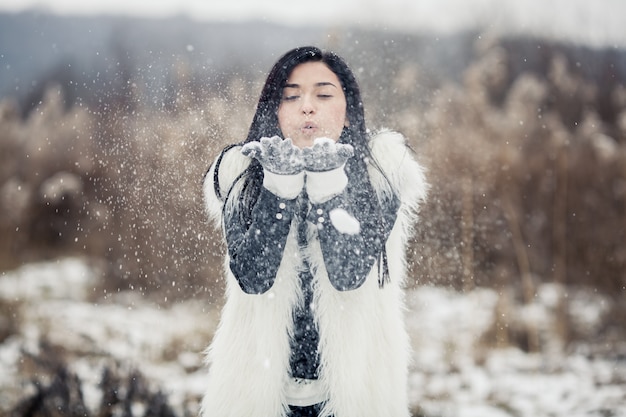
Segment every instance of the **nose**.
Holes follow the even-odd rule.
[[[313,104],[310,98],[306,97],[304,97],[302,101],[301,109],[304,115],[312,115],[315,111],[315,109]]]

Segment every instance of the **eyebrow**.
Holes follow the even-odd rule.
[[[330,86],[337,88],[338,87],[334,84],[330,82],[319,82],[314,85],[315,87]],[[284,88],[300,88],[300,85],[298,84],[285,84]]]

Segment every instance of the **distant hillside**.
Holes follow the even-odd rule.
[[[13,96],[25,115],[41,100],[47,83],[56,82],[64,87],[66,106],[79,101],[90,103],[110,91],[119,90],[127,81],[140,79],[150,93],[148,102],[161,103],[171,82],[172,73],[183,68],[194,80],[195,84],[209,89],[234,75],[253,80],[261,78],[280,54],[295,46],[309,44],[335,49],[348,59],[362,82],[366,99],[369,90],[384,100],[395,94],[390,85],[392,77],[409,64],[417,64],[420,69],[420,87],[425,93],[420,100],[429,101],[428,91],[433,91],[446,80],[459,80],[464,70],[480,53],[481,45],[491,41],[476,31],[443,36],[432,33],[415,34],[334,27],[298,27],[282,26],[259,21],[242,23],[198,22],[183,17],[164,19],[147,19],[123,17],[62,17],[49,14],[31,12],[16,14],[0,14],[0,97]],[[526,71],[545,73],[555,52],[561,53],[574,63],[581,76],[598,82],[601,88],[609,89],[626,78],[626,50],[614,48],[597,49],[530,38],[497,39],[508,52],[512,81],[518,73]]]
[[[320,43],[325,32],[319,28],[288,28],[260,22],[241,24],[217,23],[198,23],[185,18],[158,20],[117,17],[62,17],[38,13],[0,14],[0,64],[3,69],[0,73],[0,97],[12,96],[28,107],[32,105],[30,101],[39,97],[46,81],[57,81],[73,90],[71,96],[81,96],[96,92],[120,77],[124,71],[140,71],[144,77],[159,86],[166,79],[169,68],[177,62],[191,65],[194,72],[215,73],[238,68],[240,72],[256,64],[263,72],[279,54],[296,44]]]

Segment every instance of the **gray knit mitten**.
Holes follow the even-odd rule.
[[[325,138],[316,138],[313,145],[314,146],[305,148],[302,151],[304,162],[305,170],[312,172],[323,172],[332,170],[343,166],[347,160],[354,155],[354,150],[351,145],[338,143],[331,139]]]
[[[241,149],[242,154],[258,160],[265,169],[275,174],[284,175],[291,175],[300,173],[304,167],[301,150],[293,144],[292,140],[288,138],[284,140],[276,135],[270,138],[264,137],[257,141],[248,142]]]
[[[287,199],[293,199],[297,197],[301,191],[304,185],[304,165],[301,149],[292,144],[292,139],[282,139],[277,136],[270,138],[264,137],[257,141],[249,142],[244,145],[241,150],[242,154],[252,158],[257,159],[262,166],[264,174],[263,181],[263,186],[271,192],[279,197]]]

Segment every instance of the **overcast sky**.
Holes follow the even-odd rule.
[[[611,46],[626,46],[626,0],[318,0],[307,2],[288,0],[261,1],[257,0],[0,0],[0,11],[19,11],[36,8],[61,14],[90,15],[104,13],[151,17],[186,15],[199,20],[213,20],[230,21],[258,19],[292,25],[305,24],[322,24],[327,25],[354,24],[413,30],[428,30],[433,29],[447,32],[478,25],[497,31],[515,31],[532,32],[589,44]]]

